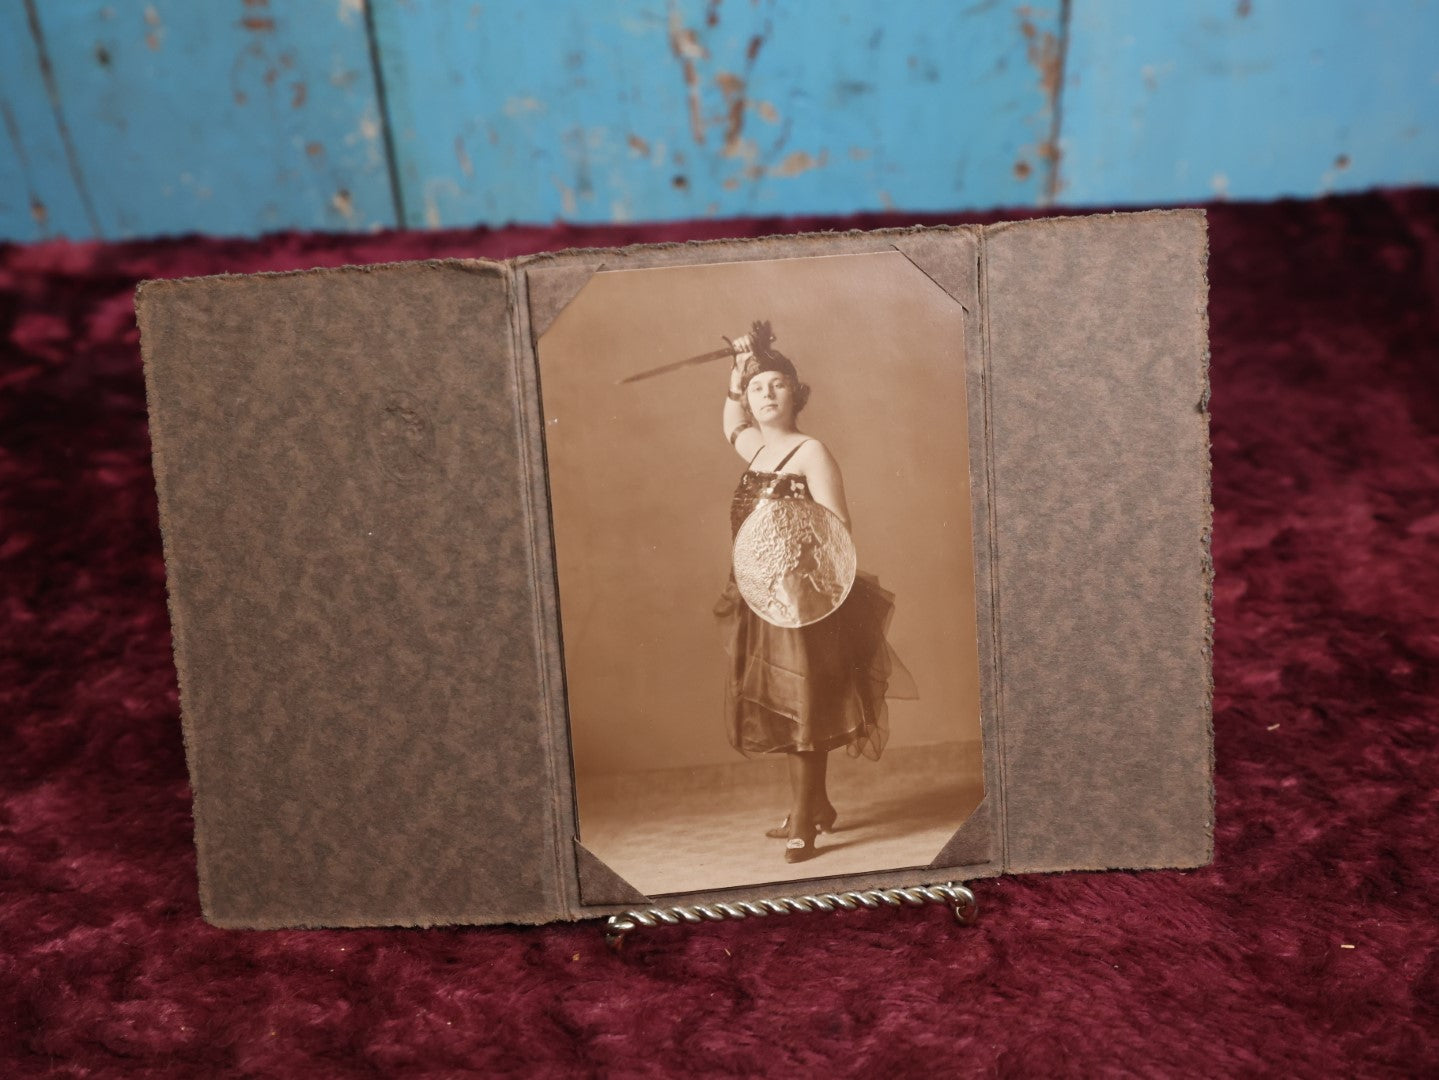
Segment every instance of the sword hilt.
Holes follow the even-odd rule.
[[[620,384],[632,383],[670,372],[690,365],[708,362],[728,356],[734,358],[734,342],[721,334],[722,339],[727,342],[728,348],[723,350],[716,350],[667,364],[616,380]],[[757,321],[752,324],[750,336],[751,340],[751,352],[756,353],[769,350],[776,339],[768,321]]]

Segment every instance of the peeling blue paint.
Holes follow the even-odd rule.
[[[243,235],[284,228],[351,230],[522,222],[663,220],[719,215],[839,214],[886,208],[922,212],[1025,205],[1170,204],[1220,197],[1261,198],[1439,181],[1439,72],[1430,43],[1439,38],[1439,0],[1196,0],[1180,5],[1133,0],[977,0],[966,4],[882,5],[871,0],[708,2],[697,0],[618,0],[612,3],[439,0],[91,0],[14,0],[0,7],[0,237],[25,241],[57,236],[114,238],[190,232]]]
[[[1439,181],[1439,5],[1429,0],[1327,0],[1261,0],[1174,5],[1135,0],[1073,0],[1064,91],[1060,202],[1074,205],[1176,203],[1222,198],[1270,198]]]
[[[26,7],[17,2],[0,6],[0,237],[25,242],[61,235],[83,237],[96,235],[96,224],[66,150],[55,105],[49,95],[39,53],[32,38]]]
[[[1025,64],[1024,17],[1054,35],[1057,15],[1006,3],[969,15],[955,5],[891,6],[880,13],[866,0],[840,0],[827,4],[613,4],[599,17],[591,5],[539,8],[513,0],[470,7],[425,0],[383,0],[373,10],[397,151],[404,221],[410,224],[569,220],[677,219],[710,215],[836,213],[898,205],[917,210],[1034,202],[1042,178],[1016,179],[1014,163],[1035,153],[1048,133],[1048,106],[1037,73]]]
[[[353,230],[395,223],[362,4],[269,0],[202,5],[170,0],[68,0],[64,4],[35,2],[39,34],[51,58],[84,187],[93,204],[99,235],[110,238],[203,231],[220,234],[247,234],[289,227]],[[94,235],[71,215],[53,230],[74,236]],[[10,50],[36,47],[28,31],[0,47]],[[35,90],[29,86],[20,91],[32,112],[37,111]],[[26,129],[27,149],[38,143],[33,122]]]

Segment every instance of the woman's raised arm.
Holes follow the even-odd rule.
[[[724,436],[742,459],[749,461],[762,445],[762,437],[755,428],[742,405],[743,395],[742,376],[745,364],[751,356],[749,335],[738,337],[733,343],[735,357],[729,376],[729,389],[723,409],[722,419]]]

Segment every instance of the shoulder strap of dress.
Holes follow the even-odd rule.
[[[760,446],[754,453],[748,463],[751,467],[764,448],[764,444],[762,442]]]
[[[777,473],[781,472],[786,464],[803,445],[812,440],[810,439],[805,439],[795,446],[791,450],[775,467],[773,471]]]

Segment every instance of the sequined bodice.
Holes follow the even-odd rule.
[[[732,500],[730,518],[733,538],[760,500],[793,498],[802,499],[812,499],[806,479],[796,474],[748,470],[742,474]]]

